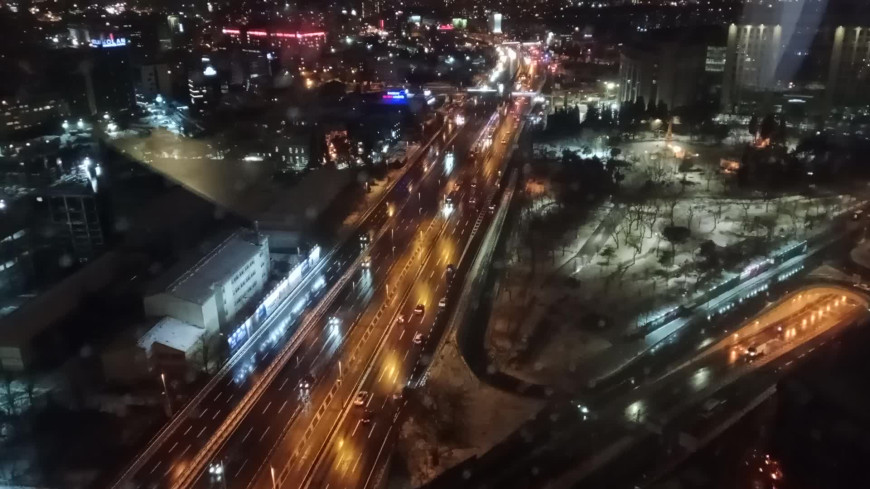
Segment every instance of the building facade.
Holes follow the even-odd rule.
[[[670,108],[686,106],[697,99],[702,88],[701,83],[705,70],[707,55],[707,46],[701,43],[683,43],[668,42],[648,44],[642,47],[638,46],[624,49],[620,56],[619,83],[619,102],[633,102],[641,98],[647,103],[657,104],[662,101]]]
[[[865,105],[870,103],[870,27],[838,26],[833,31],[832,45],[827,77],[826,96],[826,105],[830,107],[843,105],[860,104]]]
[[[267,281],[270,261],[267,238],[248,231],[236,231],[204,255],[195,260],[184,261],[155,281],[151,293],[144,298],[145,314],[152,316],[168,316],[211,331],[217,331],[228,325],[253,298],[262,291]]]

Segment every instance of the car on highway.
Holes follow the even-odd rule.
[[[759,345],[755,345],[747,347],[744,353],[745,358],[749,361],[751,361],[765,354],[765,347],[764,343]]]
[[[477,199],[475,195],[471,195],[469,198],[469,204],[473,205],[477,203]]]
[[[315,380],[313,374],[309,373],[302,378],[299,385],[300,389],[304,390],[308,390],[312,388]]]
[[[489,209],[490,213],[492,213],[494,212],[496,208],[496,204],[495,203],[491,203],[488,207],[488,211]]]
[[[448,277],[448,278],[452,278],[455,272],[455,265],[449,263],[446,267],[446,273]]]
[[[422,304],[417,304],[415,308],[414,309],[414,314],[417,315],[423,315],[425,312],[425,306],[421,303]]]
[[[399,324],[406,324],[407,322],[407,317],[403,314],[399,314],[397,317],[396,322]]]
[[[362,233],[359,237],[359,241],[362,248],[366,247],[369,243],[370,241],[370,237],[368,232],[364,232],[366,233]]]
[[[369,269],[371,266],[371,257],[367,254],[363,259],[361,265],[364,269]]]
[[[422,343],[424,338],[423,334],[418,332],[414,335],[413,339],[413,343],[417,345],[423,344]]]
[[[471,187],[472,189],[476,189],[477,188],[477,184],[476,180],[472,180],[471,183]]]
[[[368,392],[366,391],[358,391],[353,401],[353,405],[356,406],[362,406],[366,404],[368,397]]]
[[[506,144],[507,143],[507,139],[505,138],[504,137],[501,141],[502,144]]]
[[[445,297],[443,297],[439,300],[438,307],[442,309],[446,308],[447,304],[447,298]]]
[[[369,424],[372,420],[374,417],[374,412],[371,410],[366,409],[368,410],[365,410],[360,421],[364,424]]]

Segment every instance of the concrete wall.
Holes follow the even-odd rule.
[[[169,316],[193,325],[201,327],[211,331],[218,331],[220,324],[219,315],[215,295],[211,295],[203,304],[199,304],[181,299],[166,292],[145,297],[143,302],[146,315],[153,316]]]

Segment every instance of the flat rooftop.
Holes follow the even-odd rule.
[[[141,337],[137,341],[137,345],[145,350],[150,351],[154,343],[159,343],[163,345],[185,353],[191,351],[205,332],[203,328],[197,327],[170,317],[164,317]]]
[[[205,255],[195,256],[181,261],[155,280],[149,290],[150,295],[161,293],[167,293],[184,300],[202,305],[212,294],[212,285],[223,283],[259,252],[260,248],[252,231],[239,230],[229,234]],[[268,239],[262,236],[261,240]]]

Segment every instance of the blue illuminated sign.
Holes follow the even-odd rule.
[[[90,44],[94,47],[101,47],[105,48],[126,46],[127,42],[126,38],[121,37],[117,38],[111,37],[107,39],[92,39]]]
[[[386,103],[403,103],[407,102],[408,94],[407,90],[390,90],[382,95],[382,100]]]

